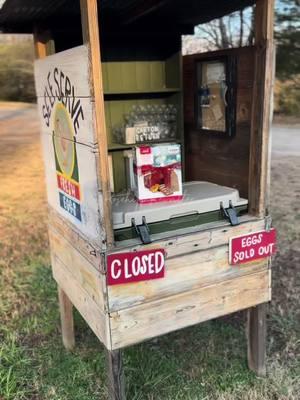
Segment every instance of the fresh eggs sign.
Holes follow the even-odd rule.
[[[229,248],[229,264],[234,265],[241,264],[253,261],[259,259],[268,257],[272,255],[276,252],[276,231],[274,228],[269,231],[263,231],[252,233],[248,235],[239,236],[230,239]]]
[[[48,72],[44,88],[43,95],[42,113],[46,126],[50,128],[52,132],[54,149],[58,191],[59,197],[59,203],[62,208],[78,220],[81,221],[80,188],[78,164],[76,150],[76,136],[80,128],[80,124],[84,119],[84,114],[81,99],[76,97],[76,89],[74,84],[66,71],[55,66]]]
[[[71,222],[90,239],[99,239],[99,195],[97,185],[97,179],[96,156],[97,152],[94,125],[94,112],[89,83],[88,51],[86,46],[80,46],[69,50],[49,56],[35,62],[35,77],[38,100],[38,107],[41,123],[42,139],[45,167],[48,198],[49,204],[59,213]]]
[[[164,249],[151,249],[153,250],[148,250],[133,252],[120,253],[112,254],[107,256],[107,281],[108,285],[116,285],[137,282],[156,279],[163,278],[165,273],[165,253]]]
[[[55,107],[53,118],[53,143],[55,155],[55,160],[57,180],[57,184],[59,195],[59,205],[65,210],[80,221],[81,221],[81,208],[80,203],[81,199],[80,192],[80,186],[78,164],[76,149],[74,123],[72,119],[72,114],[70,114],[65,106],[62,102],[58,102]],[[68,136],[67,140],[63,139]]]

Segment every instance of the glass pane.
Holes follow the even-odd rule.
[[[220,61],[209,61],[207,62],[198,62],[197,68],[198,92],[198,127],[202,129],[226,132],[226,93],[227,89],[226,80],[226,66],[224,62]]]

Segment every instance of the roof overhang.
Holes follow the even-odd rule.
[[[244,8],[255,3],[255,0],[99,0],[99,13],[101,17],[101,28],[110,32],[131,31],[136,32],[142,30],[165,30],[174,29],[179,33],[187,33],[195,26]],[[80,0],[5,0],[0,11],[0,28],[3,32],[26,33],[31,33],[36,25],[41,25],[50,29],[65,31],[77,29],[80,22]]]

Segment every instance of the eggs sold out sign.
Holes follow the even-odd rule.
[[[107,256],[107,285],[115,285],[149,280],[163,278],[165,271],[165,254],[164,249],[154,249],[150,250],[147,250],[135,252],[120,253],[112,254]]]
[[[229,263],[233,265],[245,263],[270,256],[276,252],[276,229],[272,229],[269,231],[263,231],[257,232],[247,235],[236,237],[230,239],[229,250]]]

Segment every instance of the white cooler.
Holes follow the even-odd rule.
[[[141,225],[145,220],[147,224],[163,221],[195,214],[201,214],[220,210],[221,204],[226,210],[231,205],[234,207],[244,206],[248,204],[248,200],[240,198],[238,190],[208,182],[200,181],[183,183],[183,198],[181,201],[153,203],[147,204],[138,204],[132,196],[125,194],[113,195],[112,204],[113,226],[115,230],[131,227],[133,219],[136,225]]]

